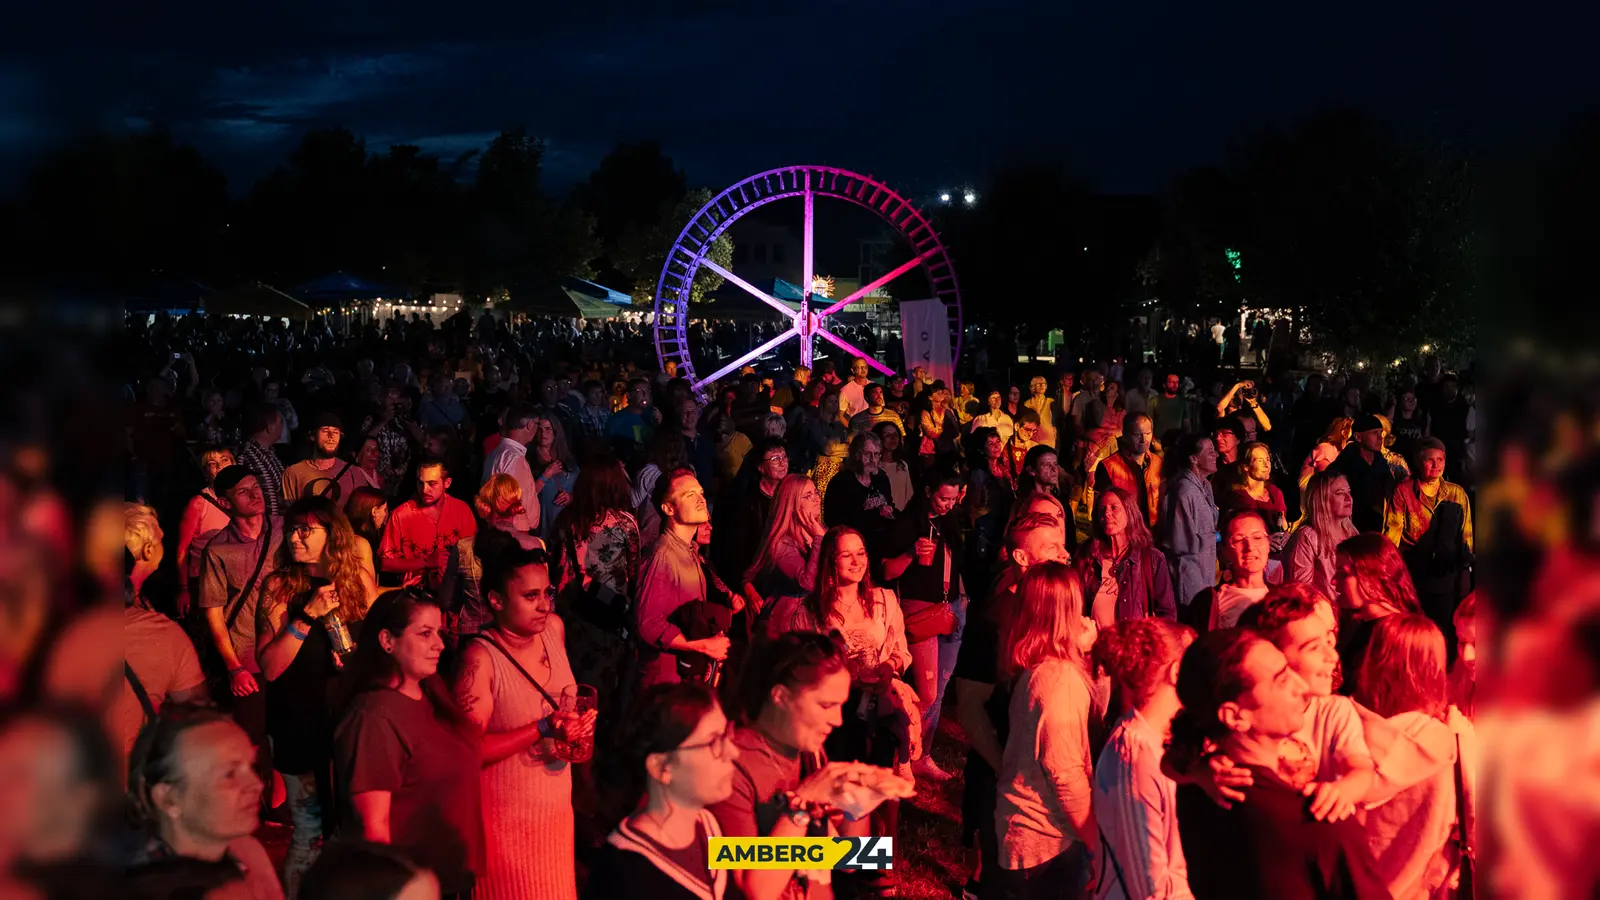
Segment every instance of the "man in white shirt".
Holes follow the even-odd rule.
[[[864,393],[869,380],[868,375],[868,366],[865,360],[858,357],[851,364],[851,378],[841,388],[841,405],[847,420],[868,408]]]
[[[495,474],[510,474],[522,488],[524,512],[513,518],[513,525],[517,530],[531,532],[539,527],[540,506],[538,501],[539,487],[527,457],[528,447],[537,432],[538,417],[536,411],[527,407],[519,407],[507,412],[501,440],[485,460],[482,481],[486,483]]]
[[[1226,331],[1226,327],[1220,320],[1211,327],[1211,338],[1216,348],[1220,359],[1224,348]]]

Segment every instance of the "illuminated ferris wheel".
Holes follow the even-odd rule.
[[[959,360],[963,321],[959,286],[946,249],[926,217],[901,195],[871,177],[825,166],[790,166],[759,173],[734,184],[708,202],[690,220],[667,255],[655,298],[654,340],[662,369],[672,360],[697,392],[791,339],[799,339],[801,365],[811,366],[815,337],[821,337],[888,376],[896,372],[826,329],[825,320],[919,266],[925,272],[934,297],[943,304],[950,333],[951,361]],[[814,200],[819,197],[846,201],[870,210],[897,230],[911,247],[911,259],[837,301],[814,293]],[[804,199],[802,279],[804,294],[797,311],[706,257],[716,239],[741,217],[767,203],[788,198]],[[690,288],[702,265],[772,307],[790,321],[789,327],[772,339],[703,376],[697,373],[689,350],[688,325],[697,312],[690,304]]]

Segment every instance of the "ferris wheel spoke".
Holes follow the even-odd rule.
[[[795,310],[746,281],[708,258],[703,258],[700,263],[715,272],[727,280],[791,318],[796,315]]]
[[[724,376],[737,370],[747,363],[757,359],[776,346],[797,334],[797,327],[791,327],[785,331],[744,355],[737,358],[710,375],[698,381],[692,385],[692,389],[698,391],[700,387],[713,383]]]
[[[806,177],[806,189],[804,195],[803,252],[801,290],[808,304],[811,300],[814,275],[814,195],[810,186],[810,174],[808,170]]]
[[[882,364],[869,354],[838,337],[825,328],[820,328],[814,333],[829,341],[845,351],[863,360],[871,367],[876,369],[886,376],[892,377],[897,374],[894,370]]]
[[[921,264],[941,249],[938,244],[926,251],[914,257],[901,265],[820,311],[819,318],[833,314],[859,299],[870,294]]]

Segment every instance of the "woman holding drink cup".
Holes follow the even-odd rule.
[[[576,898],[571,763],[588,761],[593,751],[596,690],[576,683],[566,654],[564,622],[554,613],[554,592],[545,551],[509,547],[483,561],[482,589],[495,619],[464,646],[455,688],[457,702],[481,737],[482,760],[481,787],[487,846],[487,865],[473,892],[476,900],[531,898]]]
[[[364,618],[377,590],[369,549],[357,535],[333,501],[319,496],[302,498],[289,508],[284,520],[284,536],[273,571],[264,577],[257,612],[257,634],[263,636],[257,648],[257,661],[265,680],[267,731],[273,745],[273,767],[283,778],[293,827],[284,866],[284,885],[290,897],[294,896],[301,876],[316,858],[316,841],[324,834],[323,816],[331,811],[330,774],[334,724],[327,700],[328,690],[350,649],[350,630]]]

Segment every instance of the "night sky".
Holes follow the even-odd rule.
[[[343,125],[366,137],[371,149],[411,142],[446,158],[485,144],[502,128],[520,126],[548,140],[547,177],[557,188],[581,179],[619,139],[658,138],[696,184],[718,187],[758,170],[794,162],[828,163],[875,174],[911,193],[974,181],[1019,154],[1065,156],[1101,191],[1156,191],[1183,167],[1220,161],[1229,134],[1264,121],[1296,117],[1337,100],[1480,146],[1553,125],[1600,98],[1593,8],[1428,2],[1215,4],[1161,0],[1140,3],[922,2],[885,0],[827,3],[540,2],[476,4],[431,1],[238,3],[171,0],[158,4],[13,3],[0,20],[0,189],[10,188],[41,149],[84,126],[123,128],[161,120],[225,169],[236,194],[281,160],[308,127]],[[152,17],[130,10],[162,6]]]

